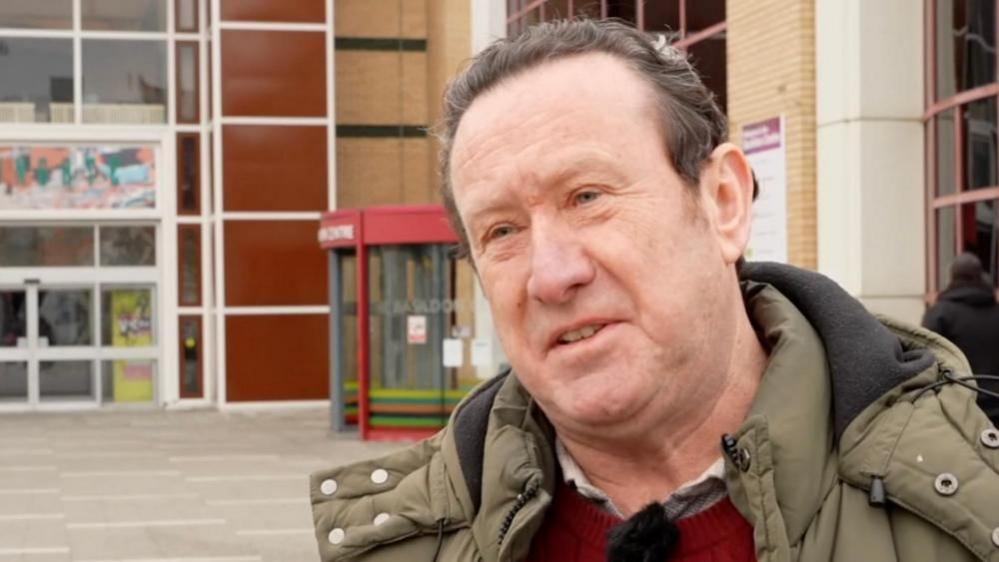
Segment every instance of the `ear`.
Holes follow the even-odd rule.
[[[703,204],[711,219],[711,223],[723,258],[727,264],[734,264],[743,254],[748,243],[751,223],[751,208],[753,196],[753,179],[751,169],[742,150],[731,143],[723,143],[714,149],[706,167],[701,176],[700,186]]]

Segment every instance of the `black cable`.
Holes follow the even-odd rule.
[[[943,375],[946,380],[979,393],[994,398],[999,399],[999,392],[989,390],[976,386],[968,384],[966,381],[973,380],[999,380],[999,376],[993,375],[974,375],[958,378],[953,377],[949,371],[946,371]]]
[[[967,384],[967,381],[974,380],[992,380],[999,381],[999,375],[985,374],[978,374],[962,377],[954,377],[952,372],[948,369],[943,371],[942,376],[944,380],[938,381],[923,388],[916,397],[917,401],[925,392],[950,384],[957,384],[968,389],[986,396],[999,399],[999,393],[973,385]]]
[[[439,556],[441,552],[443,541],[443,533],[445,522],[444,518],[437,521],[438,525],[437,530],[437,543],[434,555],[431,562],[437,562]]]

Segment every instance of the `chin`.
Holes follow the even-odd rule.
[[[645,405],[651,393],[621,384],[620,377],[614,376],[602,381],[597,381],[590,377],[577,381],[567,389],[562,396],[556,397],[556,403],[562,413],[576,423],[591,424],[609,424],[630,418]]]

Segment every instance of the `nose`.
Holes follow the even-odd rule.
[[[563,304],[571,300],[578,290],[594,280],[596,268],[585,250],[585,244],[571,229],[563,226],[552,226],[536,225],[532,230],[531,269],[527,286],[528,296],[546,304]]]

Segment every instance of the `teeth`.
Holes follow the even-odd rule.
[[[565,333],[559,339],[560,342],[565,343],[570,343],[584,339],[592,336],[602,328],[602,325],[588,325],[576,330]]]

